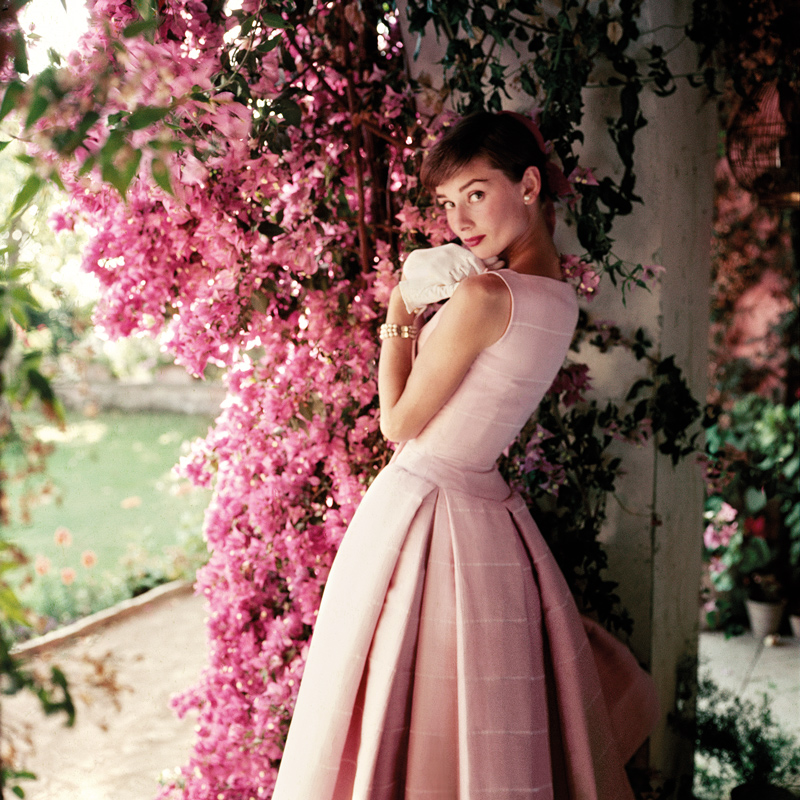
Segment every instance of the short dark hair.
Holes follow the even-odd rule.
[[[539,169],[542,185],[541,198],[546,199],[551,197],[546,171],[547,156],[540,148],[533,134],[524,124],[510,114],[481,112],[463,118],[447,130],[426,155],[421,168],[420,179],[424,187],[431,191],[449,179],[476,157],[483,157],[495,168],[501,170],[507,177],[515,182],[521,181],[527,168],[533,166]]]

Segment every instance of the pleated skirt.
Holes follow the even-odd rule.
[[[520,496],[512,495],[497,471],[469,473],[433,459],[397,458],[376,479],[361,504],[344,539],[327,583],[273,799],[285,800],[633,800],[623,765],[646,737],[659,715],[653,685],[626,648],[597,626],[581,618],[558,567]]]

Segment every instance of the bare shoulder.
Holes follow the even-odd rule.
[[[461,282],[443,311],[443,320],[466,322],[461,328],[463,337],[465,331],[469,331],[468,335],[475,338],[474,344],[480,349],[498,340],[507,327],[511,314],[511,294],[503,279],[492,273],[484,273],[470,276]]]
[[[487,272],[477,275],[472,275],[463,280],[459,285],[451,301],[456,301],[453,305],[458,305],[482,316],[504,315],[510,310],[511,296],[508,287],[501,277],[491,272]]]

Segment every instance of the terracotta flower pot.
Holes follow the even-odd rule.
[[[786,604],[786,601],[771,603],[747,599],[746,607],[752,634],[757,639],[762,639],[766,636],[778,632]]]

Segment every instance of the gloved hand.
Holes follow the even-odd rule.
[[[408,313],[417,313],[430,304],[451,297],[459,282],[470,275],[483,273],[489,268],[496,269],[503,265],[496,257],[485,262],[475,256],[468,249],[452,243],[441,246],[413,251],[406,259],[403,266],[403,279],[398,286]]]

